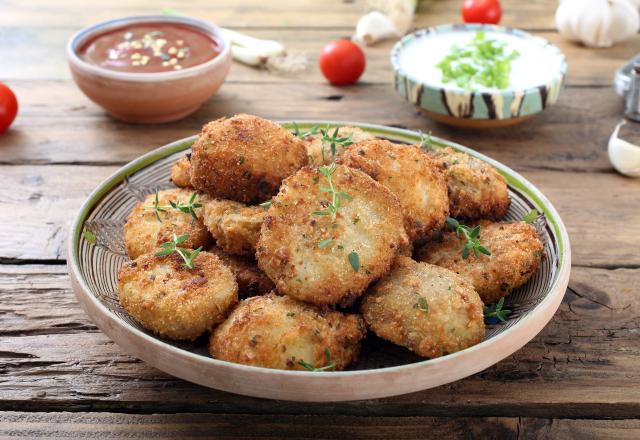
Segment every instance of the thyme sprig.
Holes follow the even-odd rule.
[[[491,255],[490,251],[480,244],[480,233],[481,229],[480,224],[473,228],[459,223],[456,219],[449,217],[445,222],[454,229],[458,237],[464,236],[466,240],[465,244],[462,250],[462,255],[463,259],[467,259],[472,250],[476,257],[481,253],[487,255]]]
[[[318,134],[320,130],[318,126],[314,126],[310,129],[306,131],[301,131],[297,123],[293,121],[293,135],[297,137],[302,140],[306,139],[306,137],[313,135]]]
[[[507,316],[513,312],[511,310],[503,309],[505,297],[501,297],[498,303],[488,306],[484,306],[483,311],[485,322],[489,324],[497,323],[498,321],[502,322],[506,322]]]
[[[336,151],[336,146],[338,145],[343,147],[347,147],[353,144],[352,133],[346,136],[338,136],[339,128],[337,126],[331,135],[329,127],[328,127],[324,129],[319,129],[322,136],[321,141],[322,142],[321,149],[322,156],[323,162],[325,159],[325,146],[328,146],[330,148],[332,160],[335,159]]]
[[[328,181],[329,187],[321,186],[319,191],[331,194],[331,200],[326,208],[322,210],[313,212],[314,215],[324,216],[331,215],[333,220],[335,221],[338,210],[341,206],[341,200],[350,200],[353,198],[346,193],[337,191],[333,183],[332,177],[338,167],[334,162],[329,166],[322,166],[317,169]]]
[[[159,214],[161,212],[165,212],[169,209],[172,208],[184,213],[190,214],[193,218],[197,220],[197,216],[194,210],[202,207],[203,204],[195,203],[195,201],[197,194],[196,192],[193,193],[187,203],[181,203],[177,201],[169,201],[169,205],[160,205],[159,200],[159,193],[160,192],[156,191],[153,205],[148,205],[144,206],[144,209],[153,209],[157,219],[159,223],[163,222]]]
[[[426,135],[424,133],[420,133],[420,147],[424,150],[430,151],[434,150],[432,136],[432,134],[430,130]]]
[[[320,367],[315,367],[311,364],[308,363],[303,360],[299,360],[298,364],[310,371],[319,372],[331,370],[335,370],[336,366],[335,364],[331,362],[331,354],[328,348],[324,349],[327,365]]]
[[[161,244],[159,251],[154,254],[157,256],[166,256],[176,252],[181,256],[185,263],[183,266],[189,269],[194,269],[194,260],[202,250],[202,246],[192,251],[177,246],[189,239],[189,234],[178,236],[174,233],[172,239],[172,241]]]

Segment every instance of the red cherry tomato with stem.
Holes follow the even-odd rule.
[[[15,119],[18,109],[18,103],[15,94],[11,90],[11,89],[2,83],[0,83],[0,134],[6,131]]]
[[[465,23],[498,24],[502,15],[502,11],[500,3],[498,0],[465,0],[462,7],[462,16]]]
[[[356,82],[362,74],[365,68],[365,56],[361,48],[356,44],[349,40],[336,40],[326,45],[323,49],[320,55],[319,62],[320,69],[327,80],[334,85],[344,85]]]

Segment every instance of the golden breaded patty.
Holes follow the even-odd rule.
[[[400,247],[406,245],[407,240],[402,221],[402,215],[399,202],[391,192],[361,171],[334,164],[326,168],[334,170],[331,181],[318,170],[306,167],[284,181],[279,194],[273,200],[264,221],[257,247],[258,265],[274,282],[278,291],[304,301],[322,305],[331,304],[348,304],[361,294],[371,282],[387,272]],[[327,191],[332,184],[336,192],[348,194],[342,197],[334,220],[332,215],[319,215],[328,210],[333,197]]]
[[[450,148],[435,149],[432,154],[441,161],[447,171],[450,203],[450,215],[455,218],[468,220],[479,219],[501,220],[505,216],[510,204],[506,180],[498,171],[486,162]]]
[[[270,292],[275,288],[272,282],[257,266],[257,262],[251,258],[228,254],[217,247],[213,245],[208,251],[218,256],[231,270],[235,275],[238,286],[238,293],[241,298],[253,296],[262,295]]]
[[[214,199],[203,195],[202,201],[203,207],[200,213],[202,220],[215,239],[218,246],[227,253],[236,255],[255,256],[255,250],[263,220],[268,210],[259,206],[248,206],[241,203],[228,200]]]
[[[165,338],[176,340],[193,340],[223,321],[237,301],[237,284],[231,271],[217,256],[202,251],[194,260],[194,269],[185,268],[183,259],[175,253],[165,257],[158,257],[153,254],[146,254],[123,266],[120,271],[118,281],[119,298],[122,305],[129,314],[144,327]]]
[[[195,248],[206,245],[210,240],[210,234],[200,220],[194,218],[188,213],[182,212],[170,206],[170,202],[187,204],[193,194],[193,190],[181,189],[169,189],[158,192],[158,204],[163,211],[155,211],[155,194],[148,195],[144,201],[137,204],[130,214],[124,228],[124,240],[128,255],[132,260],[145,253],[152,253],[163,243],[171,241],[173,234],[179,236],[187,234],[190,238],[180,245],[181,247],[190,248]],[[193,209],[197,214],[200,208]],[[200,201],[197,197],[195,203]]]
[[[191,160],[191,182],[194,187],[217,198],[230,199],[246,203],[261,202],[277,193],[282,180],[307,164],[308,159],[304,142],[276,123],[251,115],[242,114],[227,118],[219,119],[204,126],[198,139],[193,146]]]
[[[362,142],[349,148],[337,162],[363,171],[390,190],[398,197],[403,210],[405,230],[412,241],[429,236],[443,227],[449,212],[449,202],[446,176],[440,165],[416,145],[402,145],[379,139]]]
[[[330,145],[323,145],[322,136],[319,132],[318,134],[309,135],[304,139],[307,143],[307,153],[309,157],[309,164],[317,166],[330,164],[333,160]],[[336,144],[336,149],[335,156],[336,158],[343,154],[346,149],[350,148],[355,144],[368,139],[376,139],[373,135],[357,127],[347,126],[339,127],[337,136],[340,138],[351,136],[352,145],[345,147],[340,144]],[[333,135],[335,128],[329,128],[329,135]],[[324,147],[324,156],[323,154]]]
[[[171,169],[171,174],[170,179],[176,186],[186,188],[191,186],[191,169],[190,154],[187,154],[174,163]]]
[[[544,254],[544,247],[534,226],[525,222],[499,223],[480,221],[480,243],[491,252],[490,256],[482,254],[475,256],[472,251],[467,258],[463,260],[461,251],[465,243],[465,238],[458,238],[455,232],[446,232],[441,240],[428,243],[416,253],[419,260],[445,267],[454,271],[469,280],[486,304],[494,303],[525,283],[536,273],[540,266],[541,259]]]
[[[325,367],[325,370],[342,370],[357,359],[360,348],[360,343],[366,333],[362,319],[356,315],[346,315],[335,311],[323,310],[289,297],[269,294],[264,296],[253,297],[240,302],[226,321],[213,332],[210,341],[210,352],[214,358],[242,364],[276,369],[295,370],[306,370]]]
[[[485,330],[482,301],[469,282],[448,269],[425,263],[418,263],[407,257],[399,257],[388,275],[382,279],[365,294],[362,301],[361,310],[368,327],[380,337],[409,349],[421,356],[432,358],[459,351],[478,343],[484,338]]]

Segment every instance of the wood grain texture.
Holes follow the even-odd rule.
[[[303,440],[315,440],[344,438],[353,439],[405,439],[444,438],[452,440],[476,438],[505,440],[534,439],[588,440],[625,439],[631,440],[640,437],[640,420],[580,420],[494,417],[485,418],[405,417],[401,418],[336,416],[328,424],[325,417],[311,416],[254,416],[223,414],[219,415],[199,414],[143,415],[108,413],[36,413],[4,412],[0,415],[0,439],[27,436],[32,439],[86,439],[97,440],[119,438],[165,440],[179,438],[183,440],[200,439],[272,439],[293,438]],[[246,426],[252,426],[250,433]]]
[[[0,212],[0,261],[31,260],[51,260],[64,261],[66,251],[65,244],[68,228],[77,211],[88,195],[97,185],[116,170],[117,166],[97,166],[63,165],[52,166],[30,165],[0,165],[0,203],[4,208]],[[640,182],[610,173],[588,173],[539,170],[522,170],[524,176],[549,197],[565,222],[572,240],[572,255],[574,265],[614,267],[632,267],[640,265],[640,255],[637,251],[637,238],[640,234],[640,219],[638,215],[637,196]],[[614,224],[623,224],[626,226],[610,233]],[[589,194],[589,203],[586,204],[580,194]]]
[[[640,412],[640,374],[635,360],[640,353],[636,340],[640,325],[640,299],[636,285],[640,275],[640,269],[607,269],[574,268],[569,290],[557,314],[541,334],[515,354],[483,372],[458,382],[427,391],[387,399],[331,404],[304,404],[249,398],[200,387],[168,376],[129,356],[94,327],[76,303],[69,286],[65,268],[61,266],[6,266],[0,266],[0,291],[4,292],[0,310],[4,317],[0,324],[0,410],[32,410],[36,408],[61,411],[112,410],[135,412],[202,412],[268,414],[334,414],[368,416],[516,416],[524,414],[542,417],[633,417]]]
[[[65,56],[51,57],[52,53],[63,54],[68,40],[78,28],[57,28],[21,27],[16,26],[7,28],[0,28],[0,40],[12,43],[0,46],[0,57],[3,61],[3,81],[16,80],[71,79]],[[320,49],[331,40],[350,37],[351,30],[339,28],[327,29],[306,28],[292,30],[277,28],[257,28],[242,31],[257,38],[272,39],[282,42],[291,53],[303,54],[307,56],[309,63],[307,70],[302,73],[293,75],[274,74],[235,62],[227,79],[230,82],[326,83],[317,65]],[[566,82],[570,86],[597,86],[610,87],[613,79],[613,72],[634,55],[640,42],[640,34],[607,50],[605,55],[601,49],[588,48],[568,41],[555,32],[543,31],[534,33],[558,46],[566,56],[570,67]],[[396,41],[389,40],[372,46],[363,47],[366,55],[366,69],[360,81],[364,83],[390,84],[393,73],[390,62],[390,52]]]
[[[325,84],[310,85],[300,83],[263,85],[258,83],[227,84],[195,114],[183,121],[150,127],[123,123],[107,118],[102,110],[84,97],[74,85],[66,81],[15,81],[10,84],[19,96],[28,96],[29,100],[22,110],[13,127],[0,138],[0,163],[11,164],[123,164],[153,149],[177,139],[197,134],[204,123],[219,117],[249,111],[260,116],[276,120],[326,119],[364,122],[403,127],[419,130],[471,147],[520,171],[533,168],[585,172],[613,172],[605,149],[611,133],[622,116],[623,102],[612,90],[596,88],[568,88],[562,94],[558,103],[531,120],[520,125],[504,129],[475,132],[446,127],[424,117],[392,90],[390,85],[364,84],[338,88]],[[635,128],[636,135],[640,135],[640,128]]]
[[[0,27],[13,26],[17,23],[28,23],[33,27],[73,27],[80,28],[101,21],[129,15],[151,15],[162,14],[162,8],[171,7],[183,14],[210,21],[223,26],[242,28],[262,27],[299,28],[331,28],[340,27],[352,30],[358,19],[366,10],[364,0],[323,0],[321,4],[314,0],[298,0],[294,1],[278,0],[266,2],[259,0],[245,0],[241,2],[197,0],[182,2],[178,0],[155,2],[140,0],[116,2],[107,7],[98,2],[84,2],[80,0],[63,0],[52,2],[45,0],[32,0],[28,2],[9,0],[8,5],[11,9],[11,14],[1,14]],[[556,6],[555,0],[510,1],[510,7],[504,8],[501,24],[508,26],[517,26],[529,29],[554,29],[552,13]],[[459,3],[455,0],[421,0],[414,26],[419,27],[437,24],[461,22]]]

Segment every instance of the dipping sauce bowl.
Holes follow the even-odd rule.
[[[74,81],[87,97],[102,107],[113,117],[127,122],[140,123],[160,123],[178,120],[194,112],[221,87],[228,73],[231,63],[230,44],[218,27],[204,21],[186,17],[170,16],[138,16],[107,21],[82,29],[71,38],[67,46],[67,58]]]

